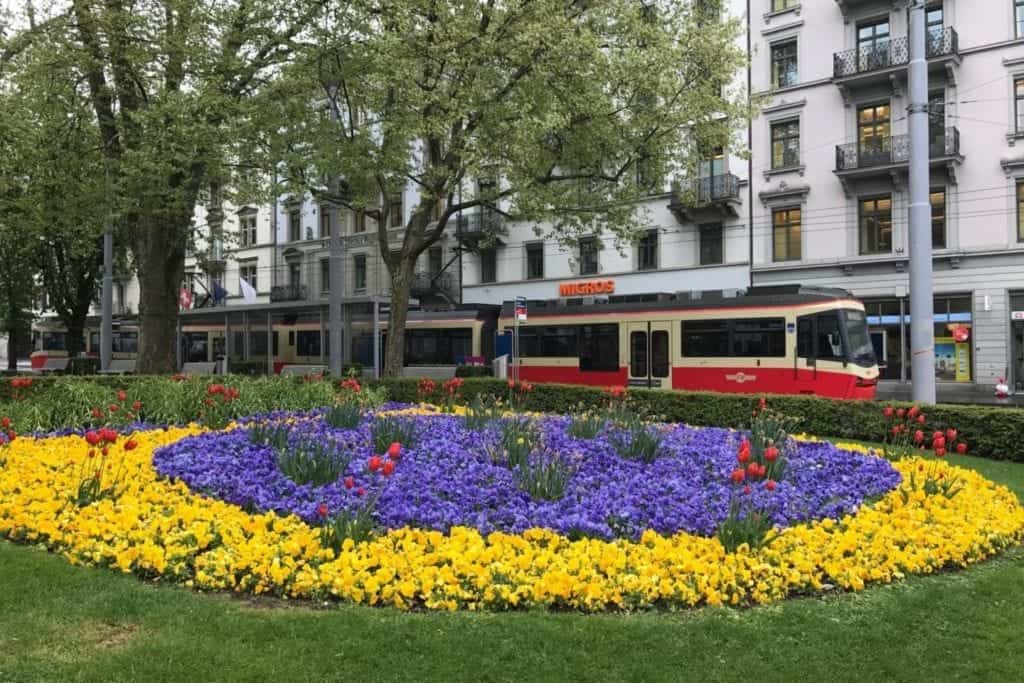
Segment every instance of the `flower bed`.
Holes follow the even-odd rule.
[[[564,418],[542,418],[540,443],[560,454],[567,451],[578,461],[561,498],[537,502],[493,463],[480,462],[491,438],[486,429],[462,434],[457,418],[404,416],[420,428],[415,442],[370,470],[368,420],[351,429],[326,429],[313,416],[283,418],[290,438],[334,439],[354,454],[344,475],[363,478],[331,499],[326,488],[282,487],[258,460],[265,452],[247,446],[245,431],[204,434],[199,427],[160,429],[90,442],[82,435],[15,439],[0,452],[0,536],[45,545],[76,562],[177,581],[193,587],[435,609],[501,609],[541,606],[594,610],[764,603],[831,585],[858,591],[865,585],[977,562],[1024,538],[1024,511],[1010,491],[944,462],[907,458],[894,464],[822,443],[805,444],[787,454],[789,473],[772,492],[762,479],[749,495],[816,502],[798,505],[799,516],[781,504],[786,523],[762,546],[728,552],[708,528],[725,513],[711,493],[736,465],[735,437],[724,431],[665,427],[665,453],[651,462],[615,462],[607,444],[568,437]],[[392,528],[361,543],[345,538],[336,551],[323,542],[321,504],[345,509],[378,495],[379,520]],[[80,505],[74,502],[99,447],[110,449],[96,491],[108,493]],[[635,511],[631,527],[613,529],[605,513],[616,506]],[[923,486],[924,478],[931,482],[958,480],[960,487],[952,497]],[[215,498],[243,491],[272,492],[237,504]],[[487,496],[471,496],[471,487],[494,480]],[[236,482],[216,462],[235,463]],[[835,492],[815,498],[815,486],[829,486]],[[580,520],[564,521],[571,502]],[[688,507],[682,497],[691,493],[702,502]],[[384,473],[385,462],[395,462],[390,475]],[[189,481],[168,479],[157,469]],[[409,502],[420,491],[422,504]]]

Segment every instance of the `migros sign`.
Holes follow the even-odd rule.
[[[596,280],[592,281],[573,282],[561,283],[559,286],[559,293],[560,297],[587,296],[598,294],[611,294],[615,292],[615,284],[614,280]]]

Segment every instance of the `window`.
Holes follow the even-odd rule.
[[[1015,15],[1016,37],[1020,38],[1024,38],[1024,0],[1015,0]]]
[[[356,254],[353,258],[354,288],[355,292],[365,292],[367,285],[367,258],[365,254]]]
[[[388,203],[389,223],[390,227],[400,227],[404,225],[404,212],[403,197],[401,193],[397,193],[389,198]]]
[[[782,357],[786,356],[785,345],[785,320],[781,318],[739,320],[733,321],[732,342],[732,355],[738,357]]]
[[[937,91],[930,94],[928,106],[930,153],[931,157],[946,156],[945,133],[945,92]]]
[[[42,350],[47,351],[67,351],[67,334],[62,332],[42,332]]]
[[[699,227],[699,235],[700,265],[713,265],[723,263],[723,229],[721,224],[704,224]]]
[[[1015,131],[1018,133],[1024,133],[1024,77],[1015,78],[1014,84],[1015,102]]]
[[[297,207],[288,211],[289,239],[291,241],[298,241],[302,238],[301,223],[301,212]]]
[[[891,136],[890,105],[886,103],[858,108],[858,149],[860,166],[865,166],[890,163],[891,159],[890,148]]]
[[[771,45],[771,75],[773,88],[782,88],[796,85],[798,81],[797,43],[796,40]]]
[[[291,262],[288,265],[289,285],[297,287],[301,284],[301,266],[299,262]]]
[[[298,330],[296,336],[296,356],[317,357],[321,356],[321,334],[320,330]]]
[[[581,371],[619,371],[619,329],[618,324],[604,324],[600,325],[584,325],[579,328],[579,366]]]
[[[799,165],[800,138],[800,127],[799,120],[791,120],[771,124],[772,160],[772,169],[780,169],[794,167]]]
[[[798,317],[797,326],[797,357],[808,359],[814,358],[813,344],[814,338],[814,325],[813,317],[809,316]]]
[[[1024,180],[1018,180],[1016,185],[1017,207],[1017,215],[1018,233],[1017,237],[1019,242],[1024,242]]]
[[[540,351],[542,357],[574,357],[578,356],[577,341],[577,328],[573,326],[549,326],[541,328],[540,341]]]
[[[857,26],[858,70],[862,72],[891,67],[890,40],[890,31],[888,19],[871,22]]]
[[[946,196],[944,188],[931,191],[930,197],[932,220],[932,245],[933,249],[943,249],[947,247],[946,238]]]
[[[729,320],[694,320],[692,321],[684,321],[681,325],[682,353],[683,357],[726,357],[730,356],[729,341]]]
[[[772,0],[771,5],[771,12],[780,12],[795,6],[796,4],[796,0]]]
[[[365,211],[360,209],[353,212],[354,228],[353,227],[355,233],[361,233],[366,231],[366,216]]]
[[[268,336],[265,330],[249,331],[250,346],[249,350],[251,359],[255,357],[266,357],[268,345]],[[276,331],[272,331],[270,337],[272,341],[273,355],[278,355],[278,336]]]
[[[526,259],[527,271],[526,275],[527,279],[542,279],[544,276],[544,247],[543,243],[526,244]]]
[[[331,237],[330,208],[324,205],[320,207],[319,234],[320,239],[325,239]]]
[[[630,334],[630,374],[637,377],[644,377],[648,376],[648,363],[647,332],[635,331]]]
[[[892,251],[892,204],[890,196],[862,199],[859,203],[859,232],[860,254],[888,253]]]
[[[245,280],[254,290],[258,290],[258,261],[252,261],[250,262],[243,262],[239,264],[239,280]],[[239,295],[242,295],[241,286],[240,282],[239,289]]]
[[[428,253],[428,272],[432,277],[440,274],[443,268],[443,250],[441,246],[434,246],[429,248]]]
[[[654,270],[658,268],[658,230],[650,230],[641,239],[638,244],[638,270]]]
[[[496,281],[497,275],[496,249],[492,247],[480,250],[481,272],[481,283],[492,283]]]
[[[326,293],[330,291],[330,263],[329,259],[325,258],[320,260],[320,288],[322,293]]]
[[[817,359],[828,360],[845,360],[846,356],[844,350],[839,316],[837,312],[833,311],[811,316],[803,316],[798,318],[797,325],[798,329],[797,350],[798,357],[813,360]]]
[[[941,55],[945,52],[944,45],[944,16],[941,4],[926,8],[926,53],[929,57]]]
[[[587,237],[580,240],[579,245],[579,253],[580,275],[592,275],[597,274],[599,269],[598,254],[598,245],[596,237]]]
[[[802,256],[801,209],[797,208],[773,210],[773,261],[779,262],[783,261],[800,260]]]
[[[240,245],[244,247],[257,245],[257,214],[253,213],[246,213],[239,216]]]

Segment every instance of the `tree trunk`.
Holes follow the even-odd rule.
[[[140,291],[139,314],[140,323],[138,369],[139,374],[168,374],[176,371],[176,329],[179,303],[178,294],[184,275],[184,252],[176,237],[184,232],[179,226],[162,224],[154,222],[147,225],[144,217],[134,228],[141,233],[135,241]]]
[[[17,365],[18,339],[17,337],[16,324],[10,326],[8,330],[8,339],[7,343],[8,361],[7,369],[11,371],[17,371]]]
[[[80,320],[76,315],[74,319],[65,321],[65,325],[67,333],[67,344],[66,348],[69,358],[74,358],[84,350],[84,336],[85,322],[84,315]]]
[[[385,362],[384,377],[400,377],[404,366],[405,332],[408,314],[412,280],[416,261],[415,257],[409,258],[403,253],[400,262],[392,275],[390,314],[388,320],[388,330],[385,354]]]

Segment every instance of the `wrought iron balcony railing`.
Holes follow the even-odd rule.
[[[716,202],[739,200],[739,178],[732,173],[685,180],[677,187],[678,201],[691,206],[702,206]]]
[[[872,138],[864,141],[836,146],[836,171],[840,172],[907,163],[909,160],[910,146],[908,134],[896,136]],[[960,154],[960,138],[958,129],[954,127],[944,128],[942,135],[934,135],[930,141],[929,150],[930,158],[955,157]]]
[[[498,212],[491,210],[486,210],[459,214],[456,221],[456,235],[460,237],[477,237],[487,234],[493,234],[499,232],[503,225],[503,216]]]
[[[270,300],[272,302],[300,301],[307,299],[307,289],[305,285],[297,284],[288,284],[284,285],[279,285],[271,287]]]
[[[847,78],[894,67],[906,66],[909,61],[909,45],[907,36],[877,41],[871,44],[840,52],[834,54],[834,78],[838,79]],[[946,28],[929,30],[926,35],[926,54],[928,59],[955,55],[959,55],[958,33],[951,26]]]
[[[424,297],[435,294],[443,294],[451,297],[455,292],[455,278],[452,272],[437,273],[433,274],[428,272],[415,272],[411,286],[411,294],[415,297]]]

